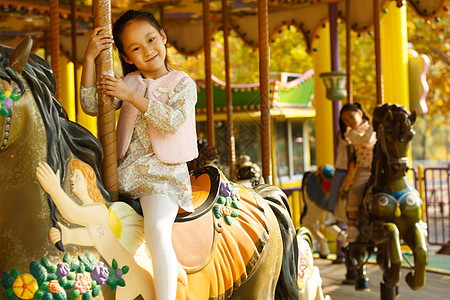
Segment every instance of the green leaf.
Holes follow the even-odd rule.
[[[67,300],[67,295],[65,291],[64,290],[60,290],[58,293],[54,294],[54,299],[57,300]]]
[[[74,280],[76,277],[76,273],[75,272],[71,272],[67,275],[67,279],[70,280]]]
[[[85,266],[85,270],[89,272],[92,272],[93,268],[93,265],[87,257],[83,255],[79,255],[79,259],[81,263]],[[82,273],[84,273],[83,271]]]
[[[38,285],[40,285],[47,280],[48,273],[46,269],[38,262],[36,261],[32,261],[30,265],[30,273],[36,278]]]
[[[91,291],[89,290],[85,292],[82,297],[82,300],[90,300],[91,298]]]
[[[130,268],[128,267],[130,266],[126,266],[126,265],[122,267],[122,270],[123,274],[127,274],[128,273]]]
[[[43,283],[39,286],[39,290],[40,289],[44,291],[48,291],[49,289],[49,282],[45,282]]]
[[[239,212],[238,212],[234,210],[232,210],[231,215],[231,217],[237,218],[239,216]]]
[[[38,299],[42,299],[45,293],[46,292],[40,289],[39,289],[35,292],[34,297],[34,298]]]
[[[91,280],[91,290],[93,290],[97,285],[97,284],[96,280],[92,279],[94,280]]]
[[[216,203],[224,205],[222,204],[225,204],[227,202],[226,198],[223,196],[219,196],[217,201]]]
[[[20,275],[20,272],[16,269],[12,269],[11,272],[12,277],[15,279]]]
[[[95,287],[92,291],[92,295],[94,298],[98,296],[101,290],[101,285],[99,285]]]
[[[118,267],[118,264],[116,260],[117,259],[113,259],[112,263],[112,267],[115,271]]]
[[[227,224],[231,226],[232,225],[232,221],[230,217],[231,216],[224,216],[224,219]]]
[[[69,295],[69,299],[73,299],[79,296],[80,295],[80,291],[78,289],[74,289],[74,291],[73,289]]]
[[[62,288],[67,289],[66,286],[68,282],[67,276],[63,276],[65,277],[58,278],[60,279],[58,280],[61,287],[64,287]]]
[[[22,299],[18,298],[14,293],[6,300],[20,300]]]
[[[125,287],[126,284],[123,278],[120,278],[118,281],[118,285],[122,287]]]
[[[57,273],[49,273],[47,274],[47,278],[46,280],[48,281],[53,280],[57,280],[58,278],[58,277]]]
[[[232,202],[231,205],[233,208],[238,209],[239,209],[239,207],[236,202]]]
[[[51,264],[49,268],[47,268],[49,272],[54,273],[56,274],[57,270],[57,266],[53,264]]]
[[[42,257],[41,259],[41,263],[44,267],[48,269],[51,265],[51,263],[46,257]]]
[[[65,286],[65,289],[68,290],[72,288],[73,288],[74,284],[75,284],[75,280],[68,280]]]
[[[66,252],[63,257],[63,262],[65,262],[69,264],[70,266],[70,264],[72,260],[72,259],[69,253],[67,252]]]
[[[12,93],[11,93],[10,97],[12,101],[16,101],[20,99],[20,94],[14,92]]]
[[[3,272],[2,280],[2,284],[3,288],[7,289],[8,288],[12,288],[13,284],[15,280],[12,275],[7,272]]]
[[[50,292],[45,292],[43,298],[41,299],[46,300],[53,300],[53,294]]]
[[[11,297],[14,293],[12,288],[7,288],[9,289],[7,289],[2,293],[7,297]]]
[[[85,263],[80,263],[80,266],[78,270],[79,273],[84,273],[86,268],[84,264]]]
[[[222,209],[222,205],[218,204],[215,204],[213,208],[213,212],[215,217],[218,219],[220,219],[222,217],[223,213]]]
[[[112,276],[110,272],[110,277],[108,278],[107,283],[109,282],[110,285],[114,285],[117,284],[118,279],[117,278],[114,274],[115,273],[112,273]]]
[[[75,259],[71,261],[70,264],[70,271],[72,271],[73,272],[78,270],[80,266],[80,261],[77,259]]]
[[[85,254],[87,259],[89,260],[91,264],[95,264],[96,260],[95,256],[90,252],[86,252]]]

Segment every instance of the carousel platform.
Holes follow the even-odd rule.
[[[320,269],[320,273],[323,281],[322,285],[324,293],[329,295],[334,300],[351,300],[355,299],[376,300],[380,300],[380,282],[382,278],[382,273],[379,267],[375,264],[371,263],[367,264],[367,273],[370,280],[370,291],[355,291],[354,286],[341,284],[345,278],[346,270],[344,264],[332,264],[332,257],[330,254],[327,259],[314,258],[314,264]],[[405,278],[406,274],[410,271],[408,264],[404,261],[404,267],[402,267],[402,277],[399,287],[399,300],[433,300],[450,299],[449,289],[450,277],[450,255],[429,253],[429,263],[427,268],[426,281],[426,285],[417,291],[411,290],[406,283]]]

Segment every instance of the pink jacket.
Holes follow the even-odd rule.
[[[174,134],[165,134],[151,124],[147,133],[139,133],[149,135],[154,153],[162,162],[173,164],[188,162],[198,156],[196,129],[195,128],[195,105],[193,105],[192,111],[187,112],[186,120]],[[183,79],[192,81],[194,97],[196,102],[197,93],[196,95],[195,84],[186,73],[179,71],[172,71],[150,83],[148,87],[138,70],[125,76],[124,81],[131,89],[140,94],[147,97],[151,101],[159,101],[167,105],[169,101],[169,96]],[[129,146],[135,122],[140,113],[133,105],[127,102],[123,102],[117,126],[117,149],[119,159],[123,158]]]

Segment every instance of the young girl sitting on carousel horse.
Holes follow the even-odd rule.
[[[349,194],[348,205],[347,209],[349,225],[347,239],[348,242],[355,242],[359,234],[357,227],[358,214],[364,191],[368,183],[371,174],[373,151],[374,146],[376,142],[376,134],[373,130],[370,117],[360,103],[347,103],[341,108],[339,121],[340,129],[340,135],[338,153],[338,158],[336,162],[336,170],[330,190],[328,206],[329,211],[333,211],[337,201],[337,192],[347,169],[348,156],[347,145],[353,145],[356,155],[356,170]],[[324,222],[328,222],[329,217],[327,217]]]
[[[172,243],[172,229],[179,207],[188,212],[194,211],[191,199],[191,186],[186,162],[198,156],[195,123],[195,106],[197,99],[196,83],[184,72],[171,70],[166,48],[167,36],[151,13],[131,10],[125,13],[113,24],[113,36],[102,32],[103,28],[95,28],[92,33],[84,56],[81,93],[81,100],[84,112],[93,115],[98,114],[98,102],[95,97],[97,89],[104,94],[114,97],[117,104],[122,106],[117,126],[118,175],[119,193],[140,201],[143,213],[145,237],[153,263],[156,299],[172,300],[176,298],[178,268],[178,264]],[[125,77],[102,75],[100,80],[95,84],[94,60],[102,50],[112,47],[114,41],[119,52]]]

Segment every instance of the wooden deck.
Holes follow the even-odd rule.
[[[379,286],[382,276],[382,274],[378,266],[374,264],[367,264],[367,273],[370,279],[370,285],[371,291],[367,292],[355,291],[353,285],[344,285],[340,283],[345,279],[345,265],[335,265],[331,264],[331,260],[327,260],[314,258],[315,265],[319,267],[321,276],[323,281],[322,285],[324,293],[329,295],[334,300],[351,300],[355,299],[374,300],[380,300]],[[439,273],[427,272],[426,283],[424,287],[417,291],[412,290],[406,285],[405,276],[411,270],[406,268],[402,268],[402,278],[400,282],[398,300],[435,300],[450,299],[450,275],[440,274]]]

